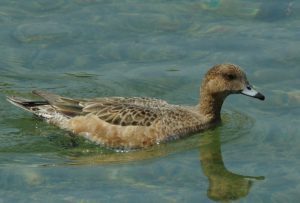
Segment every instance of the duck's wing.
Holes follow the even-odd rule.
[[[51,105],[56,111],[68,117],[72,117],[76,116],[83,115],[83,110],[82,112],[83,107],[80,103],[84,101],[85,100],[74,99],[66,97],[64,97],[45,91],[39,90],[35,90],[31,92],[41,97],[46,100],[47,104],[47,105]]]
[[[166,106],[170,104],[163,100],[153,98],[141,97],[107,97],[103,98],[98,98],[87,100],[86,99],[86,103],[87,105],[95,103],[113,103],[117,105],[118,104],[122,104],[135,105],[139,106],[144,107],[158,108]]]
[[[135,97],[131,98],[117,97],[99,98],[87,100],[74,99],[70,98],[64,97],[43,91],[39,91],[35,90],[33,93],[45,99],[56,111],[61,113],[67,116],[72,117],[83,115],[92,114],[97,115],[101,119],[109,123],[116,125],[129,126],[127,125],[142,126],[149,126],[153,124],[158,118],[160,113],[160,107],[164,108],[168,103],[162,100],[146,98],[141,98]]]
[[[158,117],[159,109],[142,106],[134,104],[109,102],[101,102],[98,101],[94,102],[88,102],[87,105],[83,101],[82,105],[84,105],[83,112],[87,113],[91,113],[98,116],[101,119],[109,123],[116,125],[129,126],[127,125],[140,126],[148,126],[152,125],[154,121],[156,121]]]

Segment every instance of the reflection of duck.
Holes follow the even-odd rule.
[[[222,159],[220,138],[219,134],[206,134],[201,140],[201,142],[206,143],[200,147],[200,159],[202,168],[209,181],[208,197],[216,201],[222,201],[235,200],[248,195],[250,189],[252,184],[252,180],[261,180],[265,178],[262,176],[246,176],[233,173],[227,170]]]
[[[7,98],[10,102],[62,128],[84,136],[89,139],[103,145],[115,148],[138,148],[150,146],[163,141],[172,140],[186,135],[204,130],[213,127],[221,121],[220,113],[223,102],[228,95],[241,93],[253,97],[264,100],[264,96],[255,90],[249,83],[244,72],[238,66],[230,64],[222,64],[215,66],[208,71],[203,81],[201,88],[201,95],[199,105],[192,107],[187,107],[169,104],[165,101],[156,99],[142,98],[130,98],[116,97],[89,99],[82,99],[82,100],[67,98],[41,91],[34,91],[35,94],[43,98],[43,101],[34,101],[13,97]]]

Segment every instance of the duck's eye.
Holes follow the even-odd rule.
[[[225,78],[228,80],[232,80],[236,79],[236,75],[234,74],[225,74]]]

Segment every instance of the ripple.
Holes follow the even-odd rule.
[[[185,24],[182,18],[178,18],[174,17],[170,18],[169,16],[161,14],[149,14],[149,13],[141,15],[139,14],[134,14],[130,13],[130,14],[119,16],[124,20],[118,22],[121,29],[128,31],[137,32],[162,32],[160,31],[169,32],[173,32],[180,31],[182,27],[184,27]]]
[[[43,11],[41,12],[50,11],[55,11],[62,7],[65,3],[67,1],[63,0],[36,0],[30,4],[25,4],[27,5],[29,10],[36,11]]]
[[[186,57],[187,56],[186,52],[178,47],[178,46],[166,44],[165,42],[157,42],[165,45],[159,47],[151,44],[151,43],[129,42],[131,43],[126,42],[110,43],[103,45],[98,49],[97,53],[99,57],[103,60],[119,60],[142,61],[144,62],[149,61],[153,61],[151,62],[161,61],[178,60]],[[152,40],[157,40],[156,38]]]
[[[11,23],[12,19],[24,19],[24,16],[31,16],[31,13],[23,10],[22,8],[6,6],[5,5],[1,5],[0,12],[0,22],[3,23]]]
[[[227,110],[223,112],[223,117],[222,115],[223,123],[221,129],[220,127],[221,135],[221,139],[222,143],[226,143],[240,138],[248,134],[254,125],[255,120],[247,115],[240,112],[234,110],[230,111]]]
[[[19,41],[23,43],[51,43],[60,42],[73,37],[73,33],[72,29],[69,26],[62,24],[54,22],[40,22],[38,23],[33,23],[23,24],[17,27],[16,31],[14,33],[14,37]]]
[[[83,72],[68,72],[64,74],[71,77],[80,78],[92,78],[96,76],[100,76],[101,75],[91,73]]]
[[[26,68],[26,66],[33,56],[34,55],[32,51],[26,48],[26,52],[18,47],[19,48],[12,47],[8,47],[0,46],[0,73],[2,72],[4,73],[0,75],[3,75],[7,73],[22,74],[22,73],[30,71],[30,70]]]

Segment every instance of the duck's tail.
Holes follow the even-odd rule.
[[[29,100],[24,98],[12,96],[7,96],[7,101],[20,108],[32,113],[42,119],[43,119],[48,122],[58,126],[64,128],[65,124],[65,122],[69,119],[66,116],[56,111],[56,109],[48,102],[50,101],[42,100]]]
[[[7,96],[7,101],[16,106],[34,114],[40,116],[38,112],[41,106],[49,105],[49,102],[47,101],[39,101],[29,100],[24,98],[13,96]]]

